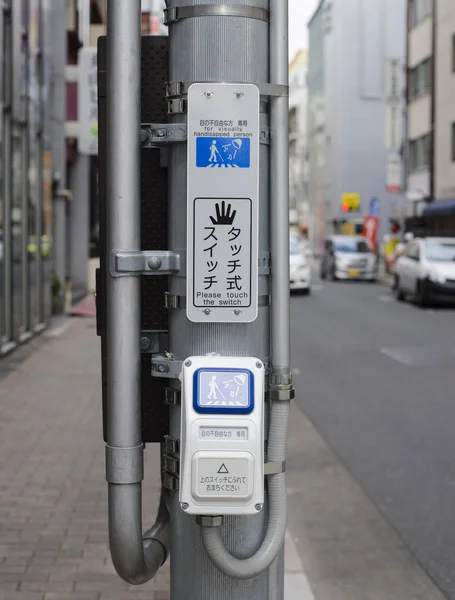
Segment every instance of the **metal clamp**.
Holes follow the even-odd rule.
[[[269,475],[275,475],[286,472],[286,461],[282,461],[280,462],[269,462],[264,464],[264,475],[268,476]]]
[[[167,292],[165,294],[165,308],[171,309],[186,309],[187,304],[187,300],[186,296],[174,294]],[[258,296],[258,306],[263,307],[270,306],[271,300],[270,295],[267,294]]]
[[[137,446],[128,448],[113,447],[106,444],[106,479],[109,483],[118,484],[129,484],[138,483],[143,480],[143,444]]]
[[[179,379],[182,369],[182,361],[165,355],[158,354],[153,356],[151,362],[151,372],[152,376],[156,377],[160,377],[172,379]]]
[[[263,82],[253,82],[250,84],[257,87],[261,96],[278,97],[289,97],[289,87],[288,85]],[[166,98],[170,99],[175,98],[180,98],[187,95],[190,87],[194,82],[173,81],[166,84]],[[197,83],[205,83],[209,85],[215,83],[237,83],[241,84],[241,82],[208,81],[207,81],[198,81]]]
[[[270,275],[271,271],[271,253],[267,251],[262,251],[260,252],[259,253],[259,267],[258,274],[261,275]]]
[[[292,387],[288,389],[269,389],[269,397],[271,401],[289,401],[295,399],[295,389]]]
[[[184,123],[173,123],[171,124],[141,124],[141,147],[146,148],[161,147],[167,144],[181,142],[185,142],[187,139],[187,125]]]
[[[166,275],[175,273],[180,270],[180,256],[175,253],[167,251],[132,251],[112,250],[110,253],[110,273],[112,277],[116,277],[136,275]]]
[[[187,126],[185,123],[174,123],[176,124],[156,125],[141,125],[141,148],[159,148],[172,143],[186,142],[188,137]],[[264,127],[260,132],[260,144],[270,145],[270,129]],[[176,112],[173,108],[171,115]],[[175,99],[168,101],[172,103]],[[180,108],[178,112],[180,113]],[[185,110],[186,112],[186,103]]]
[[[259,20],[269,23],[269,12],[265,9],[254,7],[238,5],[220,4],[218,5],[207,5],[185,6],[168,7],[164,9],[164,24],[169,25],[177,22],[180,20],[190,18],[230,16],[228,17],[240,17]]]

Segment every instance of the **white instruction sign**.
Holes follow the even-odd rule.
[[[252,203],[250,199],[216,199],[196,198],[194,202],[193,275],[193,306],[200,309],[207,308],[250,308],[252,303]]]
[[[197,481],[196,496],[200,498],[215,496],[238,497],[247,498],[252,495],[252,472],[250,466],[253,461],[243,458],[224,458],[220,459],[214,458],[200,458],[197,463]]]
[[[188,191],[187,316],[193,322],[251,322],[257,318],[258,302],[258,229],[259,151],[259,89],[251,84],[192,84],[188,94]]]

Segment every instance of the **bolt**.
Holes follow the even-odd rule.
[[[155,271],[160,269],[162,265],[162,259],[156,256],[152,256],[148,261],[148,265],[150,269]]]
[[[234,94],[236,98],[240,98],[244,96],[244,94],[240,92],[237,92]]]
[[[237,309],[236,309],[233,311],[236,316],[240,315],[241,314],[241,310]]]
[[[261,511],[262,509],[262,504],[257,504],[256,503],[255,508],[257,511]]]
[[[192,364],[193,363],[189,360],[188,359],[185,363],[186,368],[187,367],[190,367]]]
[[[141,350],[147,350],[150,348],[151,340],[146,336],[142,336],[140,340],[140,344]]]
[[[256,364],[256,367],[259,369],[263,368],[262,367],[262,363],[258,361]]]
[[[209,315],[211,314],[211,310],[207,308],[207,309],[204,310],[204,314]]]
[[[163,365],[158,365],[158,372],[165,373],[163,372],[167,372],[167,368]]]
[[[208,91],[204,93],[205,97],[209,99],[213,97],[214,93],[209,91]]]
[[[182,505],[181,505],[183,510],[187,510],[189,508],[189,504],[187,503],[182,503]]]
[[[161,138],[161,137],[165,137],[166,133],[167,132],[163,129],[159,129],[157,132],[157,136]]]

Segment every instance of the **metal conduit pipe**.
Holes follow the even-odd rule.
[[[290,372],[290,349],[289,262],[289,202],[288,97],[271,98],[271,178],[272,268],[272,371],[270,379],[271,407],[267,457],[268,462],[285,461],[290,404],[293,393],[292,378]],[[269,518],[268,527],[262,545],[252,557],[242,560],[235,558],[226,550],[221,537],[220,528],[201,525],[203,543],[209,557],[221,572],[233,578],[245,579],[253,577],[266,570],[274,561],[284,542],[287,520],[287,507],[285,473],[268,477],[269,505]],[[270,0],[270,79],[272,83],[288,85],[288,0]]]
[[[109,528],[111,553],[114,565],[120,577],[131,584],[141,584],[151,579],[167,557],[170,530],[168,510],[162,497],[156,525],[142,537],[142,516],[143,445],[141,441],[140,354],[140,279],[136,277],[113,277],[106,272],[107,303],[107,353],[109,357],[107,376],[107,421],[106,476],[109,486]],[[107,251],[118,249],[129,251],[140,251],[140,77],[141,55],[141,0],[108,0],[107,47]]]

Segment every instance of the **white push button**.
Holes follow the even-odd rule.
[[[253,482],[254,468],[254,456],[248,452],[200,452],[194,453],[192,462],[193,472],[193,486],[192,493],[197,499],[216,498],[227,498],[250,499],[253,494],[254,486]]]

